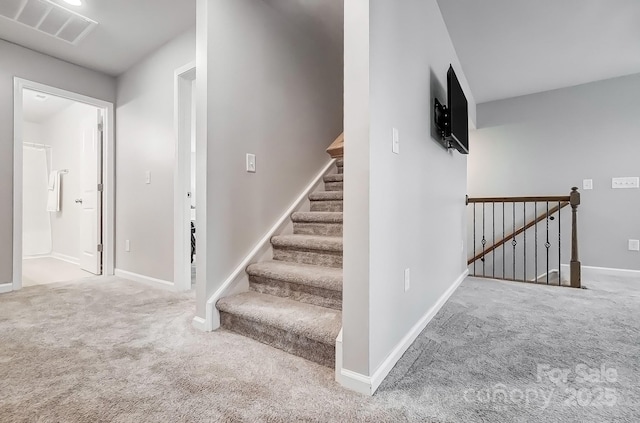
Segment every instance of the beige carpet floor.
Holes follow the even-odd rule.
[[[640,320],[640,285],[605,284],[584,290],[467,279],[393,370],[374,397],[361,396],[337,386],[332,370],[227,331],[200,333],[191,327],[194,307],[193,294],[180,295],[116,278],[92,278],[77,282],[32,287],[0,296],[0,423],[28,422],[47,423],[114,422],[122,423],[173,422],[607,422],[640,422]],[[610,406],[592,402],[564,405],[568,397],[546,378],[536,382],[536,365],[542,363],[562,370],[583,363],[593,370],[604,364],[617,370],[616,380],[578,386],[596,394],[598,387],[612,389],[618,402]],[[499,383],[509,393],[533,388],[558,394],[547,404],[500,397],[487,401],[484,392],[494,392]],[[576,382],[569,377],[568,388]]]
[[[94,275],[81,269],[79,266],[65,261],[50,257],[40,257],[36,258],[31,258],[23,260],[23,279],[22,281],[23,287],[48,284],[67,281],[71,281],[83,278],[95,276]]]

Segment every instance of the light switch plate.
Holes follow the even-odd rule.
[[[126,240],[125,243],[125,252],[130,252],[130,240]]]
[[[408,268],[404,270],[404,291],[407,292],[410,288],[410,269]]]
[[[640,177],[618,177],[616,178],[612,178],[612,189],[618,189],[639,188],[640,186]]]
[[[593,188],[593,180],[591,179],[584,179],[583,182],[583,190],[592,190]]]
[[[251,154],[249,152],[246,156],[246,171],[250,173],[255,173],[256,171],[256,158],[255,154]]]
[[[396,154],[400,154],[399,141],[399,132],[397,128],[393,128],[392,141],[392,152]]]
[[[151,182],[151,171],[146,171],[145,174],[145,182],[146,184],[150,184]]]
[[[628,242],[628,250],[631,251],[640,251],[640,240],[629,239]]]

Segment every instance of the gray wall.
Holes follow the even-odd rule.
[[[325,149],[342,130],[342,57],[333,45],[311,36],[304,29],[285,17],[265,2],[257,0],[199,0],[197,23],[197,96],[197,142],[198,160],[207,162],[208,171],[198,176],[198,217],[206,203],[207,215],[206,223],[199,217],[198,238],[206,237],[207,247],[198,249],[197,312],[203,318],[206,300],[226,279],[295,199],[329,159]],[[257,157],[257,173],[251,175],[245,171],[245,153],[255,153]]]
[[[447,150],[431,138],[431,121],[433,96],[446,100],[446,73],[450,63],[454,66],[468,97],[470,117],[475,118],[475,105],[436,1],[422,0],[391,2],[384,0],[362,0],[345,4],[345,140],[345,243],[343,365],[346,369],[367,375],[373,374],[403,338],[464,272],[466,265],[462,246],[466,236],[465,198],[467,157]],[[393,126],[400,131],[400,155],[391,152]],[[403,275],[406,268],[411,270],[411,289],[405,293]],[[362,54],[368,46],[368,57]]]
[[[470,196],[567,195],[573,185],[579,187],[582,192],[582,204],[579,211],[580,256],[583,265],[613,268],[640,270],[640,253],[627,251],[627,239],[640,239],[640,223],[636,220],[640,209],[640,189],[615,190],[611,188],[611,177],[640,176],[638,161],[640,154],[640,74],[478,105],[478,130],[471,133],[468,183]],[[593,179],[594,190],[582,190],[583,179]]]
[[[117,96],[116,159],[116,268],[166,281],[173,281],[174,249],[173,241],[174,217],[174,197],[173,190],[175,157],[174,108],[174,94],[175,70],[195,60],[195,28],[171,41],[141,61],[118,78]],[[146,171],[151,171],[151,183],[146,185],[145,176]],[[125,252],[125,240],[130,240],[130,252]]]
[[[12,282],[12,273],[13,247],[12,243],[13,231],[13,115],[13,80],[15,76],[111,102],[115,102],[115,79],[106,75],[70,64],[16,45],[0,40],[0,123],[0,283]]]

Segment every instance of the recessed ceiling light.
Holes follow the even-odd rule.
[[[65,2],[70,5],[75,6],[80,6],[82,5],[82,1],[80,0],[62,0]]]

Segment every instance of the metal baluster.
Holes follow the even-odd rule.
[[[548,286],[549,282],[549,249],[550,245],[549,240],[549,203],[547,200],[546,205],[546,240],[545,244],[546,250],[546,283]]]
[[[492,245],[495,246],[495,202],[492,202]],[[495,278],[495,248],[492,252],[492,277]]]
[[[476,257],[476,203],[473,203],[473,257]],[[476,259],[473,263],[473,276],[476,276]]]
[[[482,254],[483,273],[483,277],[485,277],[486,276],[485,271],[486,260],[485,253],[486,237],[485,239],[485,204],[487,204],[483,202],[482,205],[482,215],[483,213],[482,220],[482,241],[481,239],[482,248],[483,256]]]
[[[502,239],[505,239],[505,202],[502,202]],[[502,276],[504,280],[506,278],[505,273],[506,268],[505,265],[506,261],[505,250],[505,244],[502,245],[503,259],[503,271]]]
[[[538,216],[537,211],[537,202],[534,202],[534,212],[536,220],[535,227],[535,240],[534,244],[535,248],[534,255],[535,255],[534,260],[534,265],[535,275],[534,273],[535,282],[538,282],[538,253],[537,244],[538,240],[537,219]]]
[[[515,261],[516,253],[516,248],[517,242],[515,237],[516,227],[515,221],[516,217],[515,212],[515,202],[513,202],[512,211],[512,222],[513,230],[512,234],[513,238],[512,240],[513,252],[512,260],[513,264],[513,270],[512,279],[515,280],[516,278],[516,259]]]
[[[558,265],[558,279],[559,277],[558,284],[560,287],[561,283],[561,202],[558,202],[558,256],[559,260]]]
[[[523,255],[524,259],[523,274],[524,275],[523,280],[526,281],[526,249],[527,245],[526,240],[526,229],[523,233]],[[526,202],[523,202],[523,228],[526,224]]]

